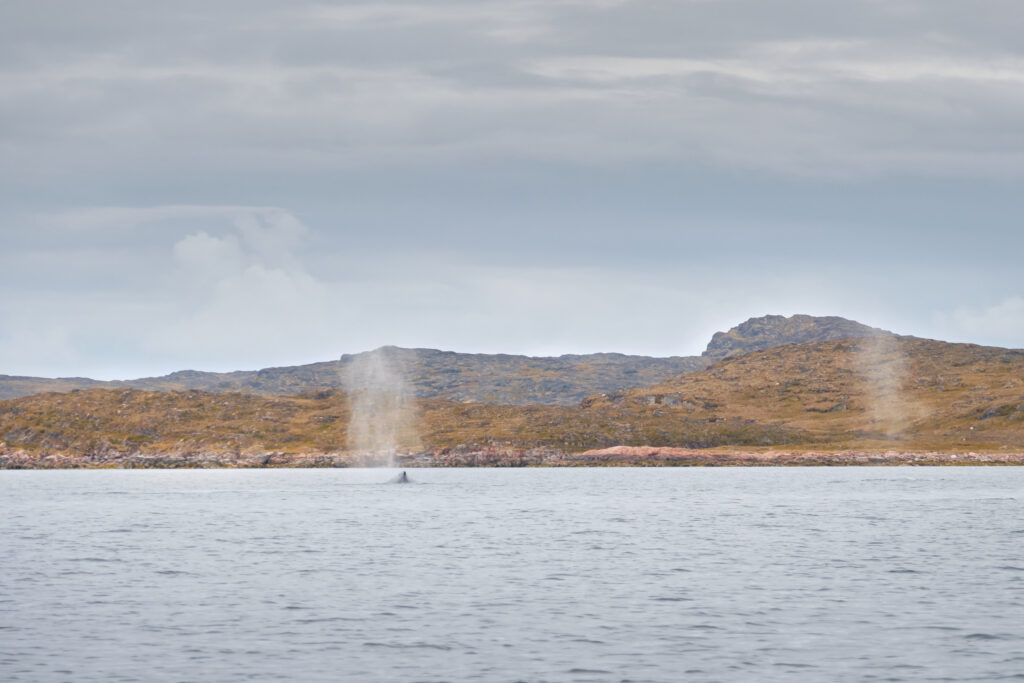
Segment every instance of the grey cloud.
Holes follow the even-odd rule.
[[[35,156],[48,166],[95,160],[115,171],[140,162],[136,149],[174,169],[213,163],[230,169],[252,164],[305,168],[407,163],[456,163],[518,156],[546,162],[607,163],[666,160],[748,167],[772,172],[871,175],[890,173],[1016,174],[1021,171],[1020,125],[1022,103],[1010,93],[1024,76],[1020,53],[985,46],[974,34],[957,35],[963,26],[984,29],[942,5],[908,4],[899,13],[878,2],[821,7],[820,3],[765,4],[740,2],[582,4],[488,3],[256,6],[237,21],[224,21],[236,8],[229,4],[184,11],[128,12],[113,22],[122,32],[108,36],[95,18],[77,26],[85,34],[93,26],[103,39],[73,58],[40,58],[37,67],[12,67],[2,75],[10,93],[1,111],[8,125],[8,143],[30,169]],[[532,26],[521,41],[502,39],[502,28]],[[180,31],[194,37],[179,41],[168,38]],[[109,150],[110,139],[120,139],[122,150]],[[164,40],[147,40],[151,30]]]
[[[413,2],[328,3],[240,0],[178,2],[36,0],[5,2],[0,11],[0,352],[6,371],[51,374],[90,367],[115,374],[146,365],[164,371],[187,365],[221,368],[313,360],[387,343],[485,350],[693,352],[712,331],[765,312],[843,314],[907,332],[1013,344],[1019,329],[1007,323],[1023,294],[1017,255],[1024,249],[1019,184],[1024,168],[1024,16],[1011,1],[912,0],[823,3],[810,0]],[[620,321],[594,335],[595,318]]]

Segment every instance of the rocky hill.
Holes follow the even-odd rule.
[[[532,357],[502,354],[469,354],[435,350],[387,347],[371,352],[342,356],[339,360],[296,366],[221,373],[186,370],[159,377],[104,382],[85,378],[51,379],[0,375],[0,398],[14,398],[45,392],[66,392],[75,389],[100,388],[170,391],[242,392],[268,396],[296,395],[326,389],[344,389],[368,381],[380,381],[379,377],[364,378],[366,368],[386,371],[389,381],[400,381],[409,395],[420,398],[443,398],[455,401],[519,405],[574,405],[589,395],[647,386],[700,370],[725,357],[787,343],[892,334],[841,318],[798,315],[789,318],[774,315],[751,319],[727,332],[716,333],[702,357],[679,357],[657,358],[610,353],[553,357]]]
[[[1024,351],[887,336],[787,345],[726,359],[709,368],[649,387],[594,395],[574,406],[469,404],[437,398],[409,400],[408,429],[396,432],[394,447],[419,462],[438,464],[453,453],[491,453],[485,464],[523,464],[524,454],[542,451],[579,462],[608,462],[608,457],[625,458],[631,453],[686,453],[684,462],[706,462],[707,458],[691,449],[781,449],[837,453],[851,451],[967,454],[974,451],[1020,459],[1024,449]],[[277,397],[240,393],[175,392],[93,389],[0,401],[0,465],[30,466],[44,457],[69,457],[73,463],[121,464],[135,462],[224,464],[271,457],[305,458],[311,462],[345,462],[352,454],[348,437],[353,414],[350,394],[329,390],[299,396]],[[636,452],[616,447],[645,447]]]
[[[552,357],[534,357],[498,354],[468,354],[434,350],[384,347],[375,351],[342,356],[339,360],[305,365],[223,373],[182,371],[159,377],[104,382],[83,378],[54,379],[0,376],[0,398],[14,398],[46,392],[66,392],[76,389],[102,388],[171,391],[241,392],[269,396],[295,395],[327,389],[339,390],[379,379],[373,376],[373,370],[385,372],[391,382],[399,381],[411,396],[422,398],[440,397],[456,401],[511,404],[574,405],[589,394],[648,385],[706,367],[709,361],[698,357],[657,358],[609,353]],[[371,368],[369,376],[362,368]]]
[[[634,410],[670,411],[682,417],[709,421],[742,420],[754,424],[774,424],[785,429],[801,430],[831,444],[905,442],[920,447],[956,448],[958,444],[986,444],[991,447],[1024,448],[1024,351],[894,336],[786,345],[725,359],[706,370],[653,386],[587,399],[595,408],[607,403]]]
[[[714,360],[770,348],[789,343],[802,343],[852,338],[883,336],[895,336],[892,332],[867,326],[857,322],[834,316],[818,317],[799,314],[787,317],[772,314],[750,319],[726,332],[716,332],[702,356]]]

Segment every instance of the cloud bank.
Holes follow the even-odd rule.
[[[697,352],[712,332],[763,312],[838,314],[924,336],[1024,346],[1016,309],[1024,296],[1017,255],[1024,249],[1019,188],[1024,166],[1024,15],[1009,1],[904,0],[900,2],[549,0],[328,3],[274,0],[185,1],[171,4],[37,0],[4,4],[0,16],[0,373],[127,375],[194,367],[226,369],[322,359],[387,343],[476,350],[549,353],[602,349],[664,354]]]

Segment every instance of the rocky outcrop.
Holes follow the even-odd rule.
[[[701,356],[710,360],[714,360],[791,343],[803,343],[878,336],[897,336],[890,332],[836,316],[818,317],[806,315],[795,315],[788,317],[777,315],[768,315],[756,318],[752,318],[726,332],[716,332]]]

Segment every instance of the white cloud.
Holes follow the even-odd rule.
[[[276,207],[214,206],[189,205],[146,207],[92,207],[45,215],[38,223],[64,237],[112,235],[119,245],[109,251],[56,242],[32,261],[31,286],[21,291],[11,289],[0,305],[0,350],[5,366],[0,372],[32,372],[46,375],[91,373],[120,378],[142,366],[166,371],[191,366],[226,369],[264,365],[269,358],[312,359],[324,351],[326,330],[338,328],[333,322],[325,323],[325,313],[331,309],[326,287],[304,269],[301,252],[309,231],[292,213]],[[60,296],[61,282],[70,273],[72,292]],[[152,248],[153,239],[165,243],[163,249]]]
[[[296,250],[309,233],[308,228],[289,212],[279,209],[272,209],[255,212],[240,212],[233,215],[233,223],[240,233],[246,248],[259,258],[262,263],[291,263]]]
[[[244,261],[244,257],[238,238],[233,235],[214,237],[202,231],[187,236],[173,246],[174,260],[185,270],[200,277],[204,280],[215,277],[219,274],[231,274],[241,269]]]
[[[807,86],[815,84],[831,91],[834,83],[865,82],[891,82],[908,84],[923,79],[972,82],[1017,83],[1024,82],[1024,59],[1008,55],[966,56],[956,59],[941,53],[903,55],[893,54],[885,44],[861,41],[845,42],[798,41],[751,44],[738,54],[718,58],[642,57],[623,55],[605,55],[554,57],[536,60],[525,67],[529,72],[555,80],[607,83],[712,74],[745,80],[777,89],[781,93],[805,94]]]
[[[228,232],[215,236],[202,231],[186,235],[172,246],[176,267],[169,272],[166,290],[177,310],[173,316],[153,326],[143,344],[150,354],[204,357],[216,363],[249,366],[276,355],[299,358],[323,347],[323,313],[328,307],[327,288],[306,271],[298,252],[309,231],[293,214],[279,208],[209,207],[209,213],[226,218]],[[186,213],[201,215],[193,206]]]
[[[190,206],[92,210],[64,214],[66,230],[102,233],[111,226],[120,240],[146,239],[138,250],[122,243],[113,259],[100,260],[103,251],[92,252],[111,281],[99,285],[87,278],[88,269],[74,271],[75,283],[51,292],[35,285],[0,299],[0,351],[5,365],[0,372],[47,375],[86,375],[108,378],[158,374],[184,368],[231,370],[320,361],[386,344],[435,347],[462,351],[549,354],[613,351],[659,355],[700,353],[712,333],[764,313],[839,314],[907,334],[939,328],[947,338],[1017,345],[1024,336],[1024,300],[1015,295],[985,310],[961,307],[940,323],[913,318],[920,305],[899,294],[928,281],[928,269],[909,269],[893,274],[887,266],[869,267],[832,264],[818,269],[782,267],[772,258],[761,268],[748,263],[656,261],[643,268],[628,261],[602,266],[479,262],[471,252],[323,251],[319,238],[285,208]],[[33,260],[44,281],[83,256],[76,246],[60,257]],[[961,288],[978,277],[965,271],[951,286]],[[937,290],[930,302],[945,296]]]
[[[335,325],[323,318],[330,309],[327,289],[306,273],[251,264],[241,271],[223,275],[203,291],[203,300],[198,306],[186,305],[171,319],[154,326],[143,345],[147,352],[162,356],[176,355],[185,358],[201,358],[220,367],[254,367],[272,364],[268,359],[308,358],[325,347],[324,333]]]

